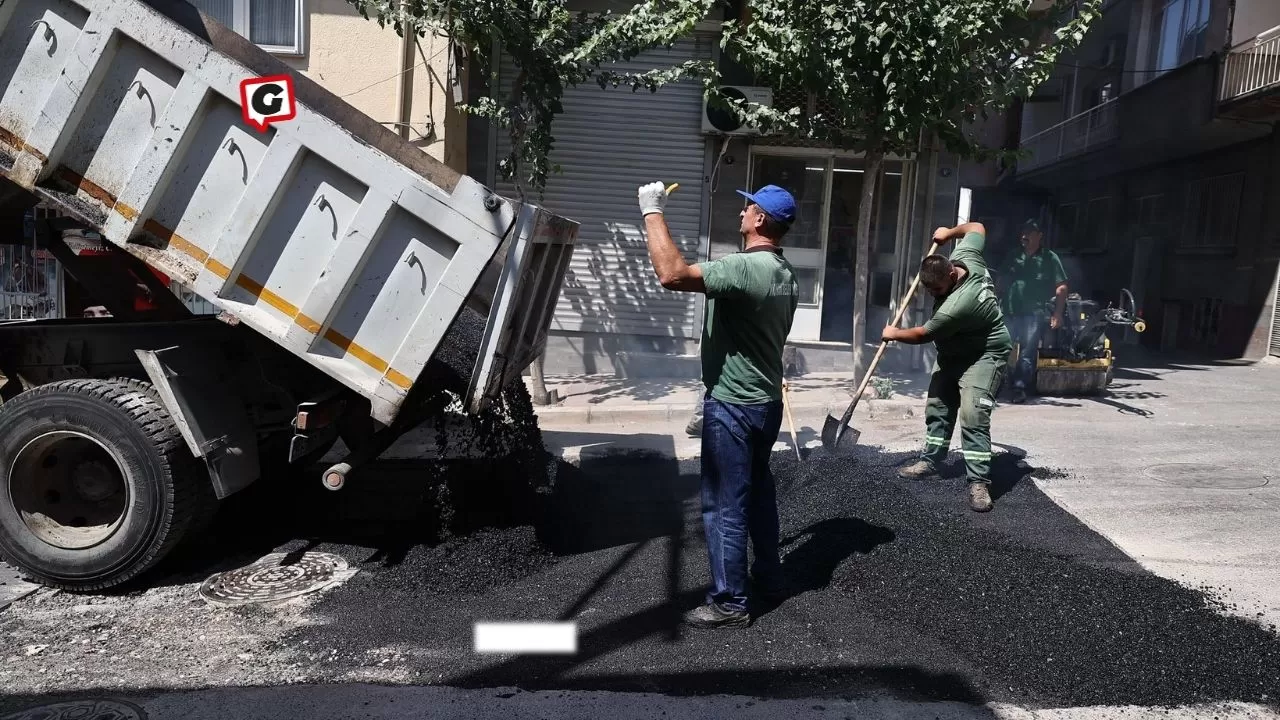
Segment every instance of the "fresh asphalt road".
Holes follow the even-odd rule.
[[[77,663],[74,679],[15,653],[1,673],[0,714],[75,696],[127,698],[152,717],[444,717],[755,716],[874,717],[1152,717],[1173,706],[1184,716],[1273,717],[1280,680],[1280,644],[1274,632],[1276,538],[1273,431],[1265,411],[1280,396],[1280,368],[1155,365],[1120,372],[1111,398],[1056,400],[998,408],[994,432],[1009,452],[998,461],[996,511],[980,516],[966,510],[962,479],[903,484],[891,471],[918,446],[919,420],[869,427],[856,454],[777,459],[786,559],[794,594],[744,632],[689,632],[678,627],[678,612],[698,601],[707,579],[696,501],[696,462],[585,453],[580,468],[560,466],[555,491],[535,502],[529,524],[483,531],[432,548],[414,543],[423,495],[392,476],[413,471],[386,466],[388,481],[343,495],[303,491],[223,517],[218,531],[240,552],[308,546],[343,554],[362,569],[348,584],[284,609],[222,610],[190,603],[191,583],[112,600],[106,627],[140,622],[131,610],[150,601],[148,632],[178,638],[238,622],[223,642],[242,644],[240,668],[229,669],[164,652],[131,659],[126,672],[99,655],[61,655],[55,663]],[[570,659],[475,656],[470,635],[477,620],[576,620],[581,651]],[[0,632],[26,644],[53,635],[55,647],[91,611],[58,596],[20,602],[0,616]],[[395,500],[394,518],[372,515]]]

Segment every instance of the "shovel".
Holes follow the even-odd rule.
[[[889,342],[882,341],[853,398],[842,418],[838,420],[829,414],[826,418],[821,435],[824,448],[831,450],[838,446],[844,435],[853,414]],[[892,325],[898,327],[905,310],[913,297],[920,280],[918,272],[895,316]],[[931,246],[926,256],[934,254],[940,245],[935,241]],[[853,432],[855,445],[861,432],[854,428]]]

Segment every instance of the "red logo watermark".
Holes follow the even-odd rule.
[[[265,133],[269,125],[290,120],[296,117],[296,101],[292,76],[288,75],[249,78],[240,83],[240,93],[243,118],[247,124]]]

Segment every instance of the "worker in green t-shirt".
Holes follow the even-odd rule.
[[[963,237],[948,258],[935,254],[923,258],[919,281],[935,298],[933,317],[923,326],[905,329],[888,326],[883,331],[883,340],[913,344],[934,343],[938,354],[928,391],[925,447],[920,459],[898,472],[905,479],[920,479],[936,475],[949,450],[957,419],[962,427],[961,444],[969,482],[971,509],[982,513],[991,509],[992,503],[989,493],[991,454],[990,418],[997,394],[1005,374],[1011,343],[983,254],[986,230],[982,224],[974,222],[951,228],[938,228],[932,239],[941,244]]]
[[[668,193],[660,182],[639,187],[639,201],[644,219],[650,257],[659,282],[669,290],[706,293],[707,301],[701,345],[703,383],[706,389],[703,402],[701,500],[713,587],[704,604],[685,614],[686,623],[701,628],[744,627],[750,624],[748,576],[748,537],[754,550],[753,585],[761,594],[777,598],[783,589],[775,483],[769,465],[782,420],[783,349],[798,305],[798,283],[795,271],[783,255],[780,242],[796,218],[796,204],[790,192],[770,184],[753,193],[739,191],[747,200],[741,215],[742,251],[712,261],[689,265],[671,239],[663,212]]]
[[[1024,224],[1020,238],[1022,249],[1014,252],[998,273],[1003,298],[1002,309],[1012,338],[1019,346],[1018,358],[1012,373],[1014,403],[1024,402],[1032,383],[1040,339],[1048,318],[1048,327],[1055,330],[1061,326],[1068,290],[1067,277],[1060,259],[1056,253],[1041,246],[1043,235],[1037,223],[1032,219]],[[1054,302],[1052,313],[1047,309],[1051,296]]]

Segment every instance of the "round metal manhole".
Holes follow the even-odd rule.
[[[200,589],[200,595],[207,601],[214,604],[228,606],[278,602],[321,590],[349,579],[354,573],[345,559],[331,553],[307,552],[300,556],[278,553],[270,555],[246,567],[217,574],[207,579]]]
[[[113,700],[80,700],[36,707],[0,717],[0,720],[144,720],[148,716],[142,709],[130,703]]]
[[[1218,465],[1198,463],[1170,463],[1151,466],[1144,470],[1146,476],[1168,485],[1187,488],[1232,489],[1251,489],[1266,486],[1270,479],[1258,473]]]

